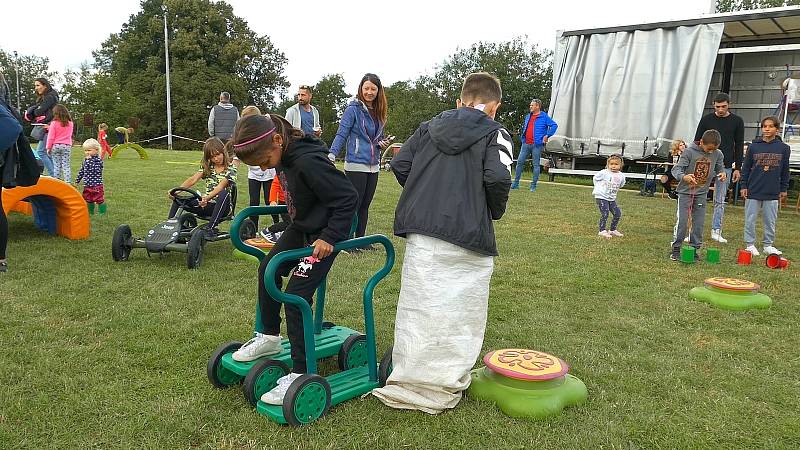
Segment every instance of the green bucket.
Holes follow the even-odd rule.
[[[695,262],[695,258],[696,250],[694,247],[688,246],[682,246],[681,251],[680,257],[680,261],[684,263],[690,264]]]
[[[716,248],[709,248],[706,253],[706,260],[708,263],[712,263],[716,264],[720,263],[720,249]]]

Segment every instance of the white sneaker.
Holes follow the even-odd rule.
[[[611,238],[612,236],[612,234],[606,230],[601,230],[603,231],[598,232],[598,236],[606,238]]]
[[[746,247],[745,250],[746,251],[750,252],[752,256],[759,256],[760,254],[754,245],[750,245]]]
[[[721,235],[721,230],[712,230],[711,237],[711,239],[720,243],[726,243],[729,241]]]
[[[282,405],[284,398],[289,387],[295,380],[302,375],[298,373],[290,373],[278,379],[276,387],[269,391],[263,394],[259,399],[263,402],[272,405]]]
[[[688,243],[689,241],[690,243],[690,238],[691,237],[687,236],[683,239],[683,241]]]
[[[770,246],[766,246],[763,248],[763,252],[768,255],[773,254],[777,255],[781,255],[783,253],[775,247],[771,245]]]
[[[262,334],[251,339],[231,355],[235,361],[244,362],[252,361],[264,356],[280,353],[282,349],[280,336],[264,335]]]
[[[612,230],[608,232],[610,233],[609,234],[616,237],[622,237],[625,235],[617,230]]]

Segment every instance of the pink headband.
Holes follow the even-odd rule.
[[[236,148],[239,148],[252,143],[260,140],[266,137],[276,130],[274,126],[273,128],[269,130],[263,134],[248,141],[242,143],[236,144],[232,147]]]

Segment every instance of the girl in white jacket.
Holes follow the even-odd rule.
[[[622,186],[624,186],[626,180],[622,170],[624,164],[622,158],[617,155],[611,155],[607,160],[606,168],[598,172],[593,178],[594,188],[592,194],[595,199],[601,215],[599,223],[599,230],[598,235],[605,238],[610,238],[614,236],[619,237],[624,235],[616,229],[621,217],[621,211],[616,202],[617,193]],[[609,212],[613,215],[609,230],[606,228]]]

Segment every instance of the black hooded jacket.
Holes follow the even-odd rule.
[[[423,122],[390,163],[395,176],[403,188],[395,213],[394,234],[405,238],[408,233],[416,233],[440,239],[484,255],[497,256],[497,250],[492,220],[498,220],[504,214],[511,184],[510,168],[512,151],[511,137],[501,125],[481,111],[471,108],[464,107],[444,112],[427,122]]]
[[[292,221],[290,226],[302,232],[319,238],[332,245],[343,240],[347,239],[357,204],[357,192],[343,172],[339,171],[327,157],[328,151],[323,142],[314,137],[307,136],[289,144],[281,159],[281,168],[286,180],[288,193],[287,204]]]

